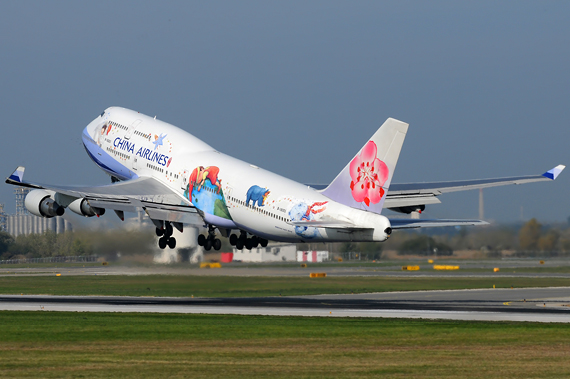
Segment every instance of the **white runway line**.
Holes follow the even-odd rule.
[[[0,310],[23,311],[54,311],[77,312],[121,312],[150,313],[206,314],[258,315],[277,316],[331,317],[355,317],[388,318],[435,319],[473,321],[503,321],[559,323],[570,323],[570,314],[550,314],[486,312],[413,310],[333,309],[287,308],[255,307],[214,306],[181,306],[165,305],[161,306],[131,305],[81,304],[73,305],[62,303],[47,303],[43,305],[37,303],[4,302],[0,304]]]

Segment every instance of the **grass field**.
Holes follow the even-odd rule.
[[[224,297],[269,296],[284,296],[314,294],[382,292],[393,291],[459,289],[492,288],[530,287],[569,286],[569,280],[562,278],[532,278],[516,277],[510,278],[500,277],[494,278],[456,277],[331,277],[314,279],[307,277],[252,277],[218,276],[162,275],[120,276],[116,275],[104,276],[15,276],[0,277],[0,294],[16,294],[87,295],[125,296]]]
[[[374,319],[343,319],[321,318],[203,315],[68,313],[64,312],[5,312],[0,312],[2,327],[0,334],[0,376],[4,378],[31,377],[54,378],[275,378],[510,378],[561,378],[570,376],[570,326],[562,324],[508,323]]]

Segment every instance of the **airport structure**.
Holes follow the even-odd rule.
[[[252,262],[281,262],[285,261],[294,262],[296,259],[296,255],[297,249],[295,244],[276,243],[269,245],[266,248],[262,247],[252,248],[251,250],[243,249],[240,250],[236,248],[233,249],[233,261]]]
[[[7,230],[6,215],[4,209],[4,204],[0,204],[0,232],[6,232]]]
[[[297,251],[297,261],[300,262],[313,262],[311,263],[327,261],[329,260],[329,252],[327,251]]]
[[[66,220],[60,217],[48,218],[40,217],[30,214],[24,206],[24,200],[30,189],[21,187],[17,187],[14,192],[16,201],[16,214],[12,215],[6,215],[3,211],[3,205],[0,209],[0,228],[4,225],[4,230],[14,237],[21,235],[36,234],[41,234],[47,231],[52,231],[56,233],[61,233],[72,230],[71,224]],[[1,220],[5,220],[3,224]]]

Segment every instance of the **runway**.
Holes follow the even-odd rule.
[[[44,311],[97,312],[141,312],[164,313],[229,314],[254,315],[331,317],[379,317],[433,319],[494,321],[521,321],[570,323],[570,287],[555,288],[499,289],[394,292],[346,295],[327,295],[283,297],[227,298],[184,298],[69,296],[56,296],[38,295],[34,296],[0,295],[0,310]]]

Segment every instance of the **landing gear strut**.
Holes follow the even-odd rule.
[[[215,227],[214,227],[210,225],[208,227],[208,235],[207,237],[202,234],[201,233],[198,237],[198,244],[199,246],[203,246],[206,251],[210,251],[213,247],[218,252],[221,248],[221,240],[217,238],[216,239],[215,231]]]
[[[173,225],[169,222],[165,222],[163,228],[157,227],[155,231],[157,236],[161,237],[158,241],[158,245],[160,249],[165,249],[167,245],[170,249],[174,249],[176,246],[176,238],[172,237],[173,231]]]

